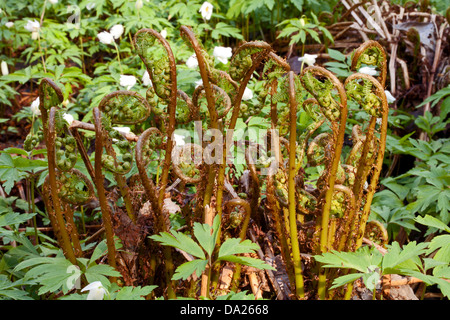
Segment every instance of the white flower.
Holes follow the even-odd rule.
[[[69,127],[70,126],[74,120],[74,118],[71,114],[65,113],[63,115],[64,120],[68,123]]]
[[[197,58],[195,54],[191,55],[193,56],[190,56],[186,62],[187,67],[191,69],[193,69],[197,67],[198,66],[198,62]]]
[[[14,26],[14,22],[6,22],[5,25],[7,28],[10,28]]]
[[[58,0],[50,0],[48,1],[52,4],[57,4],[58,2]]]
[[[128,88],[126,89],[128,90],[136,84],[136,77],[132,75],[120,75],[120,85]]]
[[[124,31],[124,27],[120,24],[115,24],[110,30],[110,34],[116,39],[120,38]]]
[[[6,62],[4,61],[2,61],[1,64],[1,71],[2,75],[8,75],[9,73],[8,66]]]
[[[302,62],[307,64],[309,66],[315,65],[316,59],[318,55],[314,55],[306,54],[302,57],[298,58],[298,61],[302,61]]]
[[[395,102],[396,98],[389,92],[391,91],[385,90],[385,93],[387,101],[389,104]]]
[[[130,127],[113,127],[113,129],[122,133],[127,134],[131,132],[131,131]]]
[[[39,108],[40,102],[40,98],[38,97],[32,102],[30,107],[32,112],[34,116],[40,116],[41,114],[41,112]]]
[[[25,29],[32,33],[35,32],[39,32],[40,28],[40,23],[38,21],[34,20],[32,20],[34,21],[28,20],[27,24],[25,25]]]
[[[213,5],[210,3],[206,1],[205,1],[200,8],[199,11],[201,14],[203,18],[203,19],[210,20],[210,19],[212,15],[213,9]]]
[[[178,205],[169,198],[165,198],[167,199],[164,199],[163,210],[167,211],[168,213],[173,214],[177,212],[181,212],[181,209],[179,205]]]
[[[359,73],[368,74],[366,75],[375,76],[377,73],[376,69],[375,67],[371,67],[365,66],[367,67],[363,67],[358,70]]]
[[[140,10],[143,6],[143,1],[141,0],[137,0],[135,4],[135,8],[138,10]]]
[[[108,45],[114,42],[114,38],[112,34],[108,32],[104,31],[96,35],[101,43]]]
[[[242,100],[247,101],[245,100],[249,100],[253,98],[253,94],[252,90],[246,87],[244,93],[242,97]]]
[[[152,84],[148,71],[146,70],[143,75],[142,77],[142,81],[144,86],[151,86]]]
[[[160,33],[163,38],[166,38],[167,36],[167,30],[165,29],[163,29]]]
[[[203,83],[202,79],[195,81],[195,88],[199,87],[199,86],[203,85]]]
[[[96,281],[89,284],[81,290],[82,291],[80,292],[89,291],[89,293],[87,297],[87,300],[103,300],[103,298],[106,292],[106,289],[105,289],[100,281]]]
[[[228,62],[228,58],[231,58],[232,56],[232,48],[228,47],[227,47],[218,46],[214,48],[213,55],[215,57],[221,62],[224,64],[227,64]]]
[[[174,141],[175,139],[175,144],[179,146],[185,145],[184,136],[180,135],[174,133],[173,135]]]
[[[86,7],[90,12],[96,5],[97,4],[93,2],[88,4],[87,3]]]

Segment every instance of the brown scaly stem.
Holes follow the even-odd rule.
[[[159,43],[163,46],[168,58],[170,69],[170,95],[168,98],[168,113],[167,138],[164,162],[162,168],[161,178],[160,180],[159,187],[158,206],[162,209],[167,185],[171,162],[171,155],[173,147],[172,135],[175,129],[176,117],[177,91],[176,65],[174,56],[169,44],[166,39],[153,29],[141,29],[135,34],[134,41],[136,47],[138,47],[137,40],[140,34],[148,33],[157,39]],[[152,82],[156,83],[152,80],[154,79],[153,71],[147,67]],[[138,49],[138,54],[145,63],[145,58]]]
[[[210,125],[212,129],[218,129],[218,122],[217,113],[215,107],[215,101],[213,91],[208,75],[208,66],[203,55],[201,51],[201,47],[196,38],[194,34],[190,28],[186,26],[180,26],[180,32],[186,36],[194,50],[198,63],[199,69],[205,92],[210,119]],[[214,165],[206,166],[207,170],[207,181],[208,181],[203,197],[203,207],[210,204],[213,190],[216,171]]]
[[[325,69],[320,67],[311,66],[304,69],[301,75],[301,80],[307,90],[314,96],[321,106],[322,108],[326,109],[328,105],[332,106],[332,101],[323,98],[321,91],[311,90],[311,85],[305,85],[305,80],[304,76],[307,72],[311,72],[313,75],[322,76],[331,81],[335,89],[338,91],[340,102],[336,102],[339,108],[339,127],[333,125],[333,134],[334,148],[333,157],[330,162],[330,167],[328,171],[328,175],[323,202],[322,212],[321,213],[318,226],[320,230],[320,239],[319,248],[321,253],[327,252],[330,248],[327,247],[328,241],[328,231],[330,210],[337,170],[340,162],[340,157],[342,149],[345,131],[347,116],[347,97],[343,86],[339,80],[332,73]],[[319,276],[319,280],[318,291],[320,299],[325,299],[326,293],[326,277],[324,272],[324,268],[321,268]]]
[[[297,119],[297,103],[295,97],[295,89],[294,74],[291,70],[288,74],[289,84],[289,95],[290,117],[289,146],[290,146],[289,155],[288,194],[289,218],[289,226],[292,252],[292,256],[294,264],[295,284],[295,294],[298,299],[304,299],[304,283],[301,265],[301,257],[298,239],[297,218],[296,212],[295,189],[296,163],[296,141]]]
[[[381,172],[385,150],[387,132],[388,118],[388,104],[382,86],[377,84],[377,88],[381,98],[383,107],[382,120],[380,132],[380,139],[376,162],[372,173],[371,180],[366,197],[366,202],[363,209],[361,219],[360,218],[359,231],[358,236],[356,242],[356,249],[361,246],[368,217],[370,213],[370,208],[372,201],[374,195],[378,184],[379,178]]]
[[[217,177],[216,206],[217,213],[221,218],[222,214],[223,190],[224,189],[225,171],[227,163],[227,157],[228,151],[227,146],[231,145],[232,137],[237,121],[239,114],[242,98],[247,85],[253,73],[270,52],[271,48],[270,45],[264,42],[248,42],[239,47],[237,51],[234,54],[232,58],[237,56],[238,52],[247,48],[256,47],[261,49],[261,50],[252,62],[251,66],[240,83],[239,90],[233,102],[233,109],[230,121],[227,130],[225,141],[223,148],[223,158],[218,170]],[[217,263],[213,284],[215,287],[217,278],[219,265]],[[220,235],[217,240],[220,242]]]
[[[353,192],[357,200],[354,210],[359,211],[364,199],[369,206],[370,207],[372,200],[368,198],[369,192],[364,196],[364,185],[368,178],[370,173],[373,169],[372,160],[367,158],[371,147],[376,145],[376,138],[374,134],[377,116],[373,115],[370,120],[360,158],[355,179],[355,183],[353,187]],[[368,81],[374,89],[376,96],[381,99],[381,110],[377,110],[377,112],[381,112],[382,118],[382,122],[386,113],[386,122],[387,120],[388,106],[383,87],[374,77],[364,74],[356,73],[347,78],[345,85],[347,87],[354,81],[361,80]],[[374,163],[378,163],[380,155],[384,156],[385,141],[380,141],[378,153],[375,148],[372,152],[377,159]],[[365,224],[364,219],[364,215],[361,215],[359,225],[354,224],[352,229],[359,230],[355,232],[364,234]],[[382,123],[381,133],[381,137],[385,136],[387,132],[383,132],[383,125]],[[378,177],[373,181],[373,176],[371,182],[375,182],[375,186],[378,182]],[[348,244],[348,248],[351,248],[351,244]],[[354,242],[357,243],[358,240]],[[381,160],[382,163],[383,158]]]
[[[264,42],[248,42],[241,45],[234,54],[232,58],[236,57],[240,50],[244,50],[247,48],[255,47],[261,49],[257,56],[253,59],[251,67],[247,71],[243,79],[240,84],[238,93],[233,103],[232,115],[227,129],[226,140],[227,143],[224,144],[223,157],[222,162],[219,167],[217,185],[216,203],[217,207],[217,213],[220,217],[222,213],[223,189],[225,174],[226,162],[228,151],[227,146],[231,144],[233,131],[234,131],[238,118],[243,95],[248,83],[250,80],[253,73],[271,51],[270,45]]]
[[[137,142],[135,152],[136,163],[144,188],[149,199],[152,210],[157,219],[158,231],[161,232],[169,232],[170,226],[168,225],[161,207],[159,206],[158,193],[157,189],[153,181],[148,176],[146,168],[146,163],[143,152],[145,145],[152,135],[160,133],[157,128],[149,128],[141,134]],[[166,281],[168,288],[168,297],[172,299],[176,298],[175,292],[174,292],[172,279],[174,267],[172,255],[170,247],[165,246],[162,248],[165,261],[165,271]]]
[[[48,117],[48,128],[44,130],[44,136],[46,140],[49,172],[49,178],[52,203],[59,229],[62,241],[61,245],[66,256],[72,264],[76,265],[77,264],[75,255],[66,226],[61,208],[61,203],[57,191],[56,177],[55,150],[54,144],[56,132],[55,123],[55,116],[57,109],[56,107],[51,107]],[[45,124],[44,119],[47,118],[47,113],[45,109],[41,108],[42,118]]]
[[[77,129],[78,128],[69,128],[69,129],[76,141],[78,150],[79,150],[82,159],[88,172],[91,177],[94,182],[95,180],[95,172],[93,167],[89,159],[89,157],[85,148],[84,147],[81,137]],[[92,131],[96,131],[94,127]]]
[[[123,199],[128,216],[133,223],[136,223],[136,217],[133,211],[133,208],[130,197],[129,190],[128,186],[127,186],[125,177],[121,174],[117,173],[113,173],[118,187]],[[108,154],[113,156],[116,162],[116,154],[114,150],[110,139],[104,139],[104,146],[107,151]]]
[[[102,158],[103,148],[104,132],[102,127],[100,110],[96,107],[93,110],[93,115],[96,135],[95,144],[95,183],[97,190],[97,194],[101,209],[103,223],[105,230],[108,252],[108,263],[114,268],[116,268],[116,254],[111,214],[109,205],[106,196],[104,186],[104,176],[102,172]],[[111,281],[116,282],[115,277]]]
[[[242,224],[240,234],[239,232],[239,237],[241,240],[241,242],[245,240],[250,220],[251,214],[251,209],[250,204],[246,201],[240,198],[236,198],[226,202],[224,205],[225,209],[230,210],[235,207],[240,206],[244,207],[245,214],[245,218]],[[239,286],[239,282],[241,273],[241,265],[237,264],[233,275],[231,291],[235,291]]]

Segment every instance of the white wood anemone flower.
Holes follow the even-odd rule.
[[[140,10],[143,6],[143,1],[141,0],[137,0],[135,4],[135,8],[138,10]]]
[[[106,31],[104,31],[97,34],[97,37],[101,43],[108,45],[113,43],[114,42],[114,38],[112,34]]]
[[[161,35],[164,39],[167,37],[167,31],[168,30],[164,29],[163,30],[162,29],[160,33]]]
[[[308,65],[309,66],[313,66],[316,62],[316,58],[319,56],[317,55],[304,54],[304,56],[303,57],[299,57],[298,60],[299,61]]]
[[[121,37],[124,31],[124,29],[123,25],[119,24],[117,24],[110,28],[110,34],[114,37],[112,38],[117,39]]]
[[[391,91],[386,90],[384,91],[385,93],[388,104],[390,104],[396,101],[396,98],[389,92]]]
[[[253,98],[253,91],[250,89],[246,87],[243,94],[242,99],[242,100],[247,101],[245,100],[249,100]]]
[[[25,29],[32,33],[35,32],[39,32],[40,28],[40,23],[38,21],[34,20],[32,20],[34,21],[28,20],[27,24],[25,25]]]
[[[142,82],[144,86],[152,86],[152,84],[148,71],[146,70],[143,75],[142,78]]]
[[[33,21],[29,20],[25,26],[25,29],[31,32],[31,36],[32,40],[37,40],[39,37],[40,24],[38,21],[34,20]]]
[[[100,281],[96,281],[89,284],[82,289],[81,292],[89,291],[87,298],[87,300],[103,300],[104,297],[107,292],[106,288],[104,287]]]
[[[201,14],[203,19],[207,20],[211,20],[210,19],[212,15],[213,9],[213,5],[210,3],[206,1],[205,1],[200,8],[199,11]]]
[[[366,67],[362,67],[357,71],[360,73],[366,74],[372,76],[374,76],[378,74],[378,72],[377,72],[375,67],[374,67],[364,66]]]
[[[5,25],[7,28],[10,28],[14,26],[14,22],[8,21],[10,22],[6,22]]]
[[[228,59],[232,57],[232,48],[230,47],[226,47],[218,46],[214,48],[213,52],[213,56],[217,58],[221,63],[226,64],[228,63]]]
[[[4,61],[2,61],[1,64],[1,72],[3,76],[4,74],[4,76],[9,74],[8,66],[6,62]]]
[[[197,58],[195,54],[192,55],[188,58],[186,62],[186,66],[190,69],[194,69],[198,66],[198,62]]]
[[[204,80],[200,79],[196,81],[195,82],[195,88],[199,87],[199,86],[203,85],[203,81]]]
[[[120,86],[126,87],[127,89],[128,90],[129,90],[135,85],[137,81],[135,76],[131,75],[120,75]]]
[[[63,119],[67,122],[70,127],[73,122],[74,120],[74,118],[71,114],[65,113],[63,115]]]
[[[39,108],[40,103],[40,99],[38,96],[31,104],[30,108],[34,116],[40,116],[41,114],[41,112]]]
[[[131,128],[129,127],[115,127],[111,128],[113,129],[120,132],[124,134],[129,134],[131,132]]]

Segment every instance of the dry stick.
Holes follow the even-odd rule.
[[[361,6],[359,6],[358,9],[367,20],[369,23],[383,39],[387,38],[388,37],[383,31],[381,27],[377,24],[366,10]],[[357,0],[348,0],[352,3],[359,3],[359,1]],[[377,5],[376,7],[375,5],[375,11],[376,9]]]
[[[391,81],[390,88],[392,94],[395,95],[396,91],[396,76],[395,78],[396,70],[396,62],[398,62],[397,57],[398,41],[395,42],[390,44],[391,50],[391,52],[389,64],[390,80]],[[395,29],[397,15],[394,15],[392,25],[393,23],[393,35],[392,35],[395,40],[398,36],[401,30]],[[403,19],[404,12],[404,8],[400,6],[400,12],[398,17],[398,21]],[[407,73],[404,72],[405,76],[405,78],[407,77]]]
[[[289,88],[290,123],[289,140],[289,144],[290,148],[289,153],[289,163],[288,186],[289,225],[291,242],[292,256],[294,265],[295,285],[295,294],[298,299],[304,299],[305,295],[304,290],[304,283],[301,265],[300,246],[299,248],[296,210],[295,189],[296,163],[296,152],[297,108],[297,102],[295,98],[295,88],[294,75],[293,71],[288,72]]]
[[[97,188],[98,198],[100,204],[103,223],[105,230],[108,252],[108,262],[111,267],[116,268],[116,255],[113,229],[112,225],[112,221],[109,204],[106,198],[104,185],[104,177],[102,171],[102,153],[103,149],[104,131],[102,127],[100,110],[96,107],[93,110],[96,137],[95,142],[95,184]],[[115,283],[116,278],[110,279]]]
[[[440,59],[441,53],[442,40],[444,32],[449,23],[445,22],[440,26],[438,37],[436,41],[434,61],[433,62],[432,68],[430,74],[427,92],[425,99],[431,96],[432,90],[434,86],[434,78],[438,64]],[[423,112],[424,116],[427,111],[430,111],[430,108],[431,102],[428,102],[424,107]],[[422,131],[419,138],[421,140],[425,140],[427,139],[426,132]],[[432,15],[433,19],[434,15]]]

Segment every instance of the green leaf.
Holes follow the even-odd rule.
[[[430,215],[427,215],[423,217],[421,216],[419,216],[415,218],[415,221],[421,224],[431,227],[437,228],[439,229],[450,233],[450,227],[449,227],[444,223],[440,220]]]
[[[208,262],[208,260],[198,259],[197,259],[184,263],[178,267],[175,271],[175,274],[173,275],[172,280],[177,280],[181,279],[185,280],[195,272],[197,276],[198,277],[199,277],[206,267]]]
[[[343,62],[346,66],[348,65],[345,63],[346,59],[346,56],[342,53],[340,51],[329,48],[328,51],[328,53],[332,59]]]
[[[334,289],[340,287],[344,285],[352,282],[360,278],[361,278],[362,274],[360,273],[351,273],[334,279],[332,287],[329,289]]]
[[[145,300],[145,296],[149,295],[157,286],[151,285],[153,286],[148,286],[140,287],[142,286],[133,287],[129,286],[123,287],[119,290],[115,296],[114,300]]]
[[[426,252],[427,243],[420,243],[418,244],[414,241],[405,245],[401,249],[398,242],[394,242],[388,247],[388,251],[384,256],[382,263],[382,269],[384,274],[392,273],[396,273],[396,269],[400,267],[404,263],[412,259],[412,263],[415,264],[421,262],[416,260],[420,255]]]
[[[112,267],[110,265],[102,264],[92,266],[88,267],[88,268],[84,274],[85,274],[86,278],[89,283],[96,281],[100,281],[105,284],[105,281],[108,281],[107,277],[121,277],[121,274]]]
[[[355,252],[343,252],[333,251],[314,256],[315,259],[323,264],[323,267],[342,268],[354,269],[363,273],[366,273],[370,267],[379,265],[382,259],[382,255],[378,251],[373,248],[362,247]]]
[[[218,233],[220,224],[220,218],[218,215],[214,218],[212,227],[207,224],[194,223],[193,230],[194,230],[194,234],[196,238],[200,244],[209,256],[211,256],[215,247],[217,240]]]
[[[186,235],[180,232],[172,231],[172,234],[163,231],[160,235],[155,235],[148,237],[154,240],[160,242],[164,245],[175,247],[201,259],[206,259],[204,252],[201,248],[196,242]]]
[[[106,240],[104,240],[99,243],[98,244],[94,250],[89,260],[88,266],[89,266],[95,263],[96,260],[103,256],[107,253],[107,247]]]
[[[220,247],[218,255],[219,259],[224,256],[235,255],[233,254],[251,253],[259,249],[259,245],[256,244],[247,239],[241,242],[241,238],[229,238]]]
[[[276,271],[276,269],[263,261],[259,259],[249,257],[230,255],[224,255],[226,256],[222,256],[217,260],[220,261],[227,261],[244,265],[264,270],[267,269]]]

